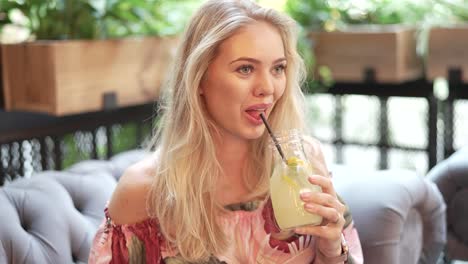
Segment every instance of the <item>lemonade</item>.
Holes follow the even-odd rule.
[[[287,159],[285,163],[283,159],[277,159],[270,180],[270,192],[274,214],[278,226],[281,230],[285,230],[306,225],[319,225],[322,221],[322,216],[307,212],[304,208],[304,203],[300,198],[300,193],[305,192],[322,192],[321,187],[316,185],[311,184],[308,180],[308,176],[313,174],[312,166],[306,159],[301,145],[294,141],[291,141],[281,143],[281,146]]]

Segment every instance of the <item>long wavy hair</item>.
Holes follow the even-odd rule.
[[[300,88],[305,76],[305,66],[297,51],[297,23],[286,15],[271,9],[262,7],[249,0],[209,0],[201,6],[195,14],[182,37],[172,72],[164,90],[160,108],[163,114],[152,144],[154,151],[159,153],[155,178],[148,199],[148,210],[151,216],[156,218],[159,222],[162,234],[171,245],[176,248],[183,258],[191,262],[207,260],[213,254],[221,253],[229,241],[216,219],[222,210],[215,197],[216,182],[224,172],[218,161],[213,136],[216,132],[216,126],[208,116],[203,100],[199,94],[200,84],[210,64],[217,55],[218,48],[222,42],[234,34],[241,28],[256,21],[264,21],[278,29],[282,39],[287,60],[286,77],[287,81],[284,93],[277,102],[269,117],[272,128],[277,132],[293,128],[304,129],[304,96]],[[250,192],[252,197],[267,197],[273,157],[269,146],[269,136],[266,132],[261,137],[251,142],[249,154],[249,164],[245,167],[244,181]]]

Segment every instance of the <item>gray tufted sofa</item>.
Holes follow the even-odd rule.
[[[59,172],[52,171],[39,173],[31,178],[17,180],[0,188],[0,263],[20,264],[25,263],[86,263],[90,245],[94,234],[103,217],[103,209],[123,171],[131,164],[147,155],[141,151],[131,151],[118,155],[109,161],[87,161],[81,162],[65,171]],[[340,166],[333,166],[334,181],[338,191],[350,207],[361,239],[366,264],[392,264],[435,263],[445,243],[445,205],[441,195],[433,183],[410,171],[362,171]]]
[[[436,183],[444,197],[447,207],[447,239],[446,254],[447,260],[457,259],[460,260],[468,260],[468,145],[453,154],[447,159],[437,165],[428,173],[428,177]]]
[[[359,233],[364,255],[364,262],[370,264],[393,264],[436,263],[444,247],[446,239],[445,216],[445,204],[442,196],[434,183],[411,171],[404,170],[365,171],[342,166],[333,166],[334,183],[339,193],[349,205],[357,229]]]
[[[88,161],[80,162],[64,172],[48,171],[39,173],[28,179],[20,179],[8,184],[0,189],[0,264],[18,264],[26,263],[51,264],[87,263],[88,256],[93,236],[104,216],[103,209],[125,168],[143,158],[145,153],[141,151],[131,151],[116,156],[109,161]]]

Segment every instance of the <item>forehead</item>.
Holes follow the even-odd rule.
[[[233,35],[222,42],[218,50],[218,56],[227,59],[235,59],[239,57],[247,57],[256,58],[260,60],[275,60],[279,58],[285,57],[285,54],[283,42],[280,32],[277,28],[266,22],[261,21],[257,21],[253,23],[241,28]]]

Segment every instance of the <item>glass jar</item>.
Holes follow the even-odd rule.
[[[278,226],[282,230],[289,230],[298,227],[308,225],[319,225],[322,221],[322,216],[307,212],[304,208],[304,203],[299,196],[303,192],[322,192],[321,187],[310,183],[307,177],[313,174],[313,168],[306,156],[302,142],[302,138],[298,130],[294,129],[278,134],[276,138],[284,157],[283,158],[272,140],[270,145],[274,156],[274,166],[272,175],[270,179],[270,193],[274,215]]]

